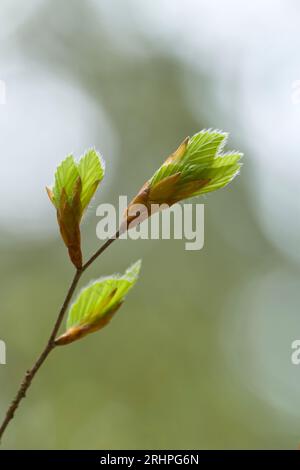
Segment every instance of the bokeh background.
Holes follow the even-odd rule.
[[[54,211],[43,188],[53,180],[54,169],[66,154],[81,155],[87,147],[95,146],[106,159],[106,178],[85,220],[83,234],[86,257],[100,244],[96,237],[96,206],[101,202],[117,203],[119,194],[131,196],[184,137],[204,128],[220,128],[230,132],[229,149],[240,149],[245,155],[241,174],[230,187],[205,197],[205,246],[200,252],[184,251],[184,241],[117,241],[85,275],[80,286],[101,275],[121,271],[138,258],[144,258],[141,279],[110,327],[68,347],[55,351],[41,370],[3,440],[3,449],[125,449],[148,448],[161,449],[296,448],[300,441],[300,367],[291,364],[291,341],[300,338],[300,154],[300,62],[300,8],[297,0],[269,0],[246,2],[232,0],[81,0],[2,0],[0,8],[0,79],[6,83],[6,103],[0,106],[0,147],[1,169],[0,202],[1,294],[0,338],[7,344],[7,366],[0,365],[0,410],[2,416],[24,373],[44,345],[73,272],[57,230]]]

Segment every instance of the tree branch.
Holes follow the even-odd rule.
[[[46,345],[42,352],[32,367],[32,368],[27,371],[21,383],[17,393],[6,412],[5,417],[0,427],[0,442],[6,429],[10,422],[14,417],[14,415],[22,399],[25,398],[27,390],[28,390],[36,374],[51,352],[56,346],[54,342],[65,315],[67,309],[80,279],[84,271],[109,247],[113,241],[119,238],[120,235],[119,230],[115,235],[107,240],[89,259],[83,266],[81,269],[77,269],[71,283],[59,312],[59,313]]]

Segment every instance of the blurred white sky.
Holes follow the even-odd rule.
[[[232,138],[238,147],[246,143],[244,165],[243,172],[248,172],[247,183],[255,215],[269,239],[288,256],[300,260],[300,219],[299,215],[300,177],[299,149],[300,145],[300,105],[292,102],[293,82],[300,79],[299,53],[300,43],[300,17],[297,1],[270,0],[243,2],[236,0],[162,0],[158,1],[118,0],[107,1],[86,0],[99,8],[99,13],[106,21],[107,26],[121,46],[137,51],[136,31],[144,35],[167,54],[176,55],[185,65],[186,72],[182,78],[182,86],[190,106],[196,117],[206,113],[208,126],[222,127],[232,133]],[[35,68],[22,57],[14,41],[14,33],[44,1],[2,0],[0,23],[1,56],[0,63],[0,79],[7,81],[7,104],[0,106],[0,135],[1,157],[4,179],[0,189],[2,224],[12,230],[19,229],[19,219],[28,214],[28,200],[34,205],[31,216],[32,224],[25,223],[24,230],[46,228],[49,211],[46,201],[41,202],[41,188],[49,179],[57,162],[71,150],[79,154],[86,148],[101,143],[101,136],[94,134],[93,120],[103,120],[104,151],[114,144],[113,130],[109,124],[109,117],[99,112],[83,91],[72,87],[35,64]],[[204,99],[197,83],[197,75],[207,71],[214,78],[214,95],[206,98],[206,106],[203,110]],[[21,191],[15,192],[15,186],[27,180],[26,201]],[[41,149],[48,154],[41,165],[40,158]],[[218,123],[212,122],[212,109],[218,117]],[[247,151],[251,154],[252,160],[247,159]]]
[[[112,136],[112,130],[106,118],[82,91],[71,86],[58,78],[40,70],[33,71],[27,63],[27,66],[20,66],[8,74],[7,85],[7,101],[5,105],[0,106],[0,140],[2,171],[2,182],[0,188],[0,206],[2,223],[7,229],[38,236],[49,231],[53,224],[48,223],[53,217],[53,209],[45,197],[45,185],[52,185],[55,168],[66,155],[73,153],[77,158],[87,149],[102,141],[101,151],[110,153],[115,146],[115,140]],[[101,122],[101,131],[99,136],[99,122]]]

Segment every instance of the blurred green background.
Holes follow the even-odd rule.
[[[139,449],[296,448],[300,441],[300,367],[291,364],[291,341],[300,338],[300,221],[299,130],[300,120],[299,85],[300,7],[296,1],[255,0],[249,4],[231,0],[165,0],[161,1],[113,0],[29,0],[2,0],[0,26],[0,79],[6,84],[6,102],[0,106],[1,183],[0,188],[1,309],[0,338],[7,344],[7,365],[0,365],[0,410],[3,414],[22,377],[44,345],[73,272],[57,230],[54,212],[43,188],[53,180],[54,168],[68,152],[78,156],[94,145],[106,159],[106,178],[86,217],[83,229],[84,250],[87,257],[100,244],[96,237],[96,206],[101,202],[117,203],[119,194],[132,196],[183,138],[203,128],[220,128],[230,132],[228,149],[239,149],[245,153],[241,175],[227,188],[201,199],[205,204],[205,246],[200,252],[184,251],[184,240],[117,241],[83,277],[81,286],[100,275],[124,271],[135,259],[144,258],[139,282],[109,327],[79,342],[53,352],[41,370],[3,440],[3,449]]]

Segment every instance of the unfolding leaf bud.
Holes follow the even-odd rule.
[[[73,156],[68,156],[58,167],[55,174],[55,182],[53,188],[46,188],[49,197],[56,209],[57,213],[57,218],[62,238],[68,249],[70,258],[77,269],[82,267],[81,239],[80,232],[80,223],[84,212],[95,192],[104,175],[104,165],[100,156],[95,150],[90,150],[80,159],[79,164],[75,162]]]
[[[191,138],[187,137],[180,145],[165,161],[154,174],[151,179],[146,182],[128,206],[120,228],[121,232],[134,226],[153,214],[159,205],[163,208],[169,207],[179,201],[219,189],[227,185],[238,173],[241,166],[239,162],[242,155],[240,152],[230,152],[222,153],[228,134],[214,130],[203,130]],[[144,207],[143,211],[135,211],[136,206]]]

